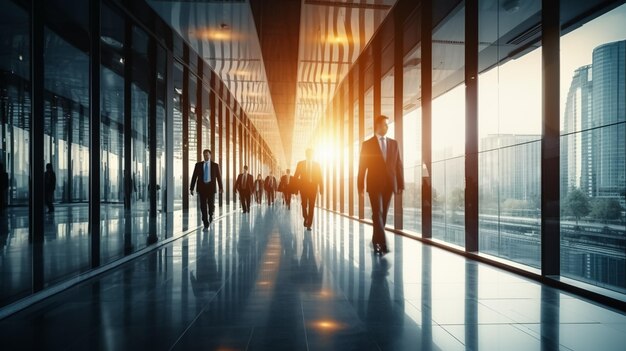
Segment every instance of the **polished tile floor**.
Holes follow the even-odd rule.
[[[250,214],[235,213],[213,223],[209,231],[198,230],[116,269],[57,295],[0,322],[0,346],[2,350],[25,349],[60,350],[442,350],[626,350],[626,316],[529,280],[399,236],[387,235],[392,252],[381,258],[373,255],[368,245],[372,227],[328,212],[318,210],[312,232],[304,230],[297,203],[290,211],[283,207],[254,206]]]

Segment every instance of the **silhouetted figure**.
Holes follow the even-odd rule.
[[[46,166],[46,170],[44,176],[45,200],[45,202],[48,208],[48,213],[54,212],[54,207],[53,203],[54,199],[54,192],[56,188],[56,176],[53,170],[52,164],[47,162]]]
[[[7,200],[7,194],[9,186],[9,181],[8,174],[5,169],[4,164],[0,163],[0,215],[1,215],[5,212]]]
[[[255,200],[257,204],[261,204],[264,187],[264,182],[262,177],[261,174],[258,174],[257,178],[254,183],[254,188]]]
[[[190,194],[194,196],[194,189],[197,180],[197,189],[200,199],[200,207],[204,228],[206,231],[213,220],[215,194],[219,186],[219,193],[223,193],[223,189],[220,169],[219,165],[211,160],[211,152],[208,148],[202,151],[204,160],[196,163],[192,177],[190,188]],[[208,217],[207,214],[207,206],[208,208]]]
[[[250,200],[254,187],[253,176],[248,173],[248,166],[245,164],[243,168],[244,172],[238,175],[237,179],[235,184],[234,191],[239,193],[241,203],[242,207],[243,213],[249,213],[250,207]]]
[[[313,149],[306,149],[306,159],[298,163],[293,178],[300,192],[302,207],[302,213],[305,227],[310,231],[313,221],[313,217],[317,193],[322,194],[323,190],[323,184],[321,168],[318,163],[313,161]]]
[[[283,193],[283,196],[284,204],[286,204],[288,209],[290,209],[291,196],[292,196],[293,189],[292,178],[293,178],[290,174],[290,169],[286,169],[286,174],[282,176],[279,184],[278,191]]]
[[[271,171],[270,171],[269,175],[265,178],[264,187],[266,194],[267,202],[268,206],[273,204],[275,200],[275,192],[277,189],[277,182]]]
[[[381,115],[374,120],[375,136],[365,141],[362,145],[360,157],[357,186],[360,196],[364,191],[364,185],[366,185],[372,210],[373,232],[372,242],[375,253],[383,255],[388,252],[384,230],[386,223],[392,192],[399,196],[404,188],[403,165],[400,156],[397,142],[385,136],[388,130],[388,117]]]

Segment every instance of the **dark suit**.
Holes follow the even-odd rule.
[[[369,197],[372,210],[373,230],[373,234],[372,241],[374,245],[379,244],[386,251],[386,244],[384,230],[391,197],[392,193],[396,193],[404,189],[403,166],[399,152],[398,145],[396,141],[392,139],[386,138],[387,150],[386,161],[383,157],[379,141],[375,136],[363,142],[361,150],[357,183],[359,192],[363,192],[365,183]],[[366,173],[368,179],[365,181]]]
[[[9,182],[8,173],[4,171],[0,171],[0,214],[2,214],[6,206],[5,204],[6,204],[7,191],[9,187]]]
[[[273,176],[267,176],[265,179],[264,186],[266,194],[268,205],[273,204],[274,202],[275,196],[275,192],[277,188],[277,182],[275,177]]]
[[[258,177],[254,182],[254,187],[255,199],[258,204],[261,204],[264,187],[264,182],[262,179],[258,179]]]
[[[210,161],[210,182],[204,182],[204,161],[196,163],[192,177],[190,188],[192,192],[198,180],[197,189],[200,199],[200,205],[202,216],[202,220],[205,227],[207,227],[213,219],[215,194],[219,185],[220,192],[223,191],[220,169],[218,164],[214,162]],[[208,213],[209,217],[207,219],[207,206],[208,208]]]
[[[293,176],[289,175],[290,176],[284,175],[283,174],[280,181],[278,190],[284,193],[283,194],[283,195],[286,206],[287,205],[288,209],[290,209],[290,204],[292,193],[293,186],[292,182],[293,180]]]
[[[298,163],[294,176],[294,180],[296,183],[301,194],[302,210],[305,227],[311,227],[313,219],[316,198],[318,191],[322,194],[323,188],[323,179],[320,165],[316,162],[310,160],[310,165],[307,165],[307,160],[303,160]]]
[[[241,202],[244,213],[249,212],[250,206],[250,200],[254,187],[254,183],[253,178],[250,174],[246,174],[246,179],[244,182],[244,173],[238,175],[235,185],[235,192],[239,192]]]

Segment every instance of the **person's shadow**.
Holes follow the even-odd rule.
[[[308,291],[319,291],[322,284],[323,274],[321,264],[319,268],[316,260],[311,231],[304,231],[303,246],[298,266],[299,278],[298,280],[303,290]]]
[[[194,296],[201,298],[210,298],[218,291],[222,283],[221,280],[221,274],[218,268],[215,257],[215,243],[214,236],[215,234],[212,229],[210,232],[204,231],[202,233],[202,239],[200,244],[197,249],[196,271],[190,271],[190,280]]]

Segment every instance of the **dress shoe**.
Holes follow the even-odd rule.
[[[309,225],[307,228],[308,231],[311,231],[311,227]]]

